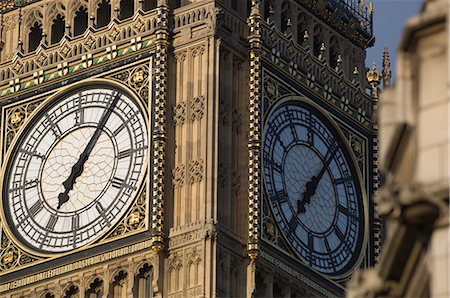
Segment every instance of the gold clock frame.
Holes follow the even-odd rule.
[[[7,171],[7,167],[10,160],[13,149],[32,120],[45,108],[52,102],[77,89],[95,85],[108,85],[115,89],[121,90],[137,102],[138,106],[142,110],[147,127],[147,136],[149,141],[144,178],[140,183],[138,187],[138,194],[131,200],[136,201],[145,189],[147,206],[150,202],[150,183],[147,182],[151,172],[150,154],[151,156],[151,140],[152,122],[150,118],[152,101],[148,101],[147,108],[138,94],[126,85],[111,78],[106,78],[88,78],[64,87],[43,100],[30,115],[26,121],[21,126],[10,145],[3,159],[0,174],[0,194],[3,193],[3,182]],[[1,211],[0,212],[1,228],[15,245],[28,254],[43,259],[31,263],[16,269],[17,270],[40,263],[66,256],[90,249],[123,238],[149,230],[149,218],[150,220],[149,207],[145,211],[145,229],[130,232],[125,235],[119,235],[109,239],[105,239],[121,221],[119,220],[112,228],[105,231],[95,240],[78,248],[64,252],[51,254],[39,252],[30,248],[17,239],[7,223],[6,217],[4,213],[4,204],[3,199],[0,202]],[[0,276],[14,270],[16,268],[0,272]],[[132,208],[132,203],[128,208]],[[122,216],[125,217],[127,213]]]

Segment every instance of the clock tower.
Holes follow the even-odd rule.
[[[373,119],[377,106],[379,76],[375,68],[366,75],[364,50],[373,44],[371,3],[358,0],[311,1],[307,0],[264,1],[210,0],[8,0],[0,2],[0,158],[1,164],[0,261],[0,297],[262,297],[343,296],[346,283],[357,269],[372,266],[378,257],[380,227],[372,197],[377,190],[377,126]]]

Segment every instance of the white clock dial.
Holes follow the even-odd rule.
[[[5,213],[15,235],[27,246],[34,250],[48,253],[63,252],[78,248],[96,240],[118,222],[129,208],[134,198],[138,193],[145,174],[148,154],[147,126],[144,114],[137,102],[125,93],[110,87],[101,85],[97,87],[82,89],[59,98],[40,110],[27,125],[13,149],[9,159],[3,189]]]

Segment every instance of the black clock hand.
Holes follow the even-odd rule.
[[[65,191],[58,195],[58,204],[57,209],[60,209],[61,206],[69,200],[69,192],[72,190],[76,180],[83,172],[85,162],[88,160],[89,156],[102,132],[105,125],[111,115],[113,110],[117,104],[118,101],[121,95],[120,93],[116,93],[113,100],[108,108],[104,113],[93,135],[89,141],[86,147],[80,156],[78,160],[72,168],[69,176],[63,183]]]
[[[328,155],[321,169],[317,175],[313,176],[312,176],[311,180],[306,183],[305,190],[302,195],[302,198],[297,201],[297,212],[298,214],[306,212],[305,211],[305,205],[306,203],[310,203],[311,197],[315,194],[318,184],[320,181],[325,172],[329,165],[334,155],[338,148],[337,144],[334,144],[332,148],[329,150]]]

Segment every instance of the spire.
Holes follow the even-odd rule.
[[[389,52],[388,53],[388,48],[384,48],[383,57],[383,62],[382,64],[383,68],[382,72],[383,80],[383,88],[386,88],[390,86],[391,75],[391,71],[390,66],[391,66]]]

